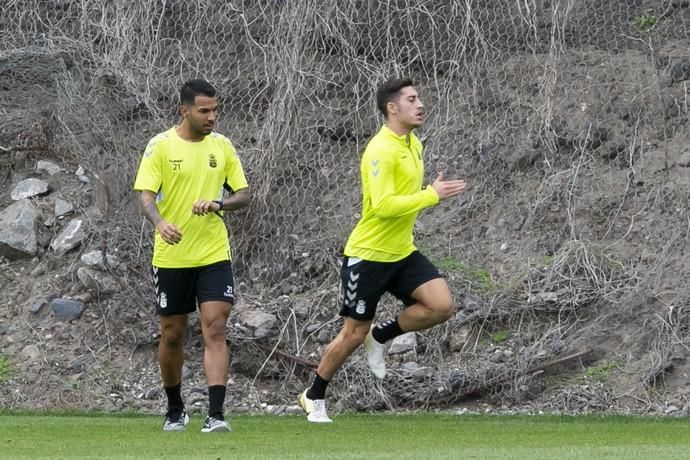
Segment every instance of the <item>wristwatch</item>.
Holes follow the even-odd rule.
[[[219,208],[219,211],[223,209],[223,200],[213,200],[214,203],[218,204]]]

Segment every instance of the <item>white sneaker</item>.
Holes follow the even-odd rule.
[[[189,421],[189,417],[185,410],[181,409],[182,410],[170,410],[166,413],[163,428],[164,431],[175,432],[181,432],[185,430],[185,427]]]
[[[230,425],[224,420],[221,420],[214,417],[208,416],[205,421],[201,431],[205,433],[212,432],[227,432],[231,431]]]
[[[331,423],[332,421],[327,414],[325,404],[325,400],[323,399],[312,400],[307,397],[307,389],[301,393],[298,400],[300,405],[307,415],[307,421],[315,423]]]
[[[373,326],[372,326],[365,338],[364,344],[367,352],[367,360],[368,366],[374,375],[379,379],[383,379],[386,374],[386,367],[384,355],[385,353],[385,345],[380,343],[373,338],[372,334]]]

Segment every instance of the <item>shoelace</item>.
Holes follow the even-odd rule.
[[[183,411],[173,411],[175,412],[170,412],[166,414],[166,418],[168,419],[170,423],[180,423],[183,421],[184,413]]]

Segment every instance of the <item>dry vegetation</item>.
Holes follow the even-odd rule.
[[[441,171],[466,178],[470,188],[462,199],[424,214],[417,229],[418,245],[444,270],[461,305],[454,321],[419,336],[416,354],[392,358],[393,376],[382,385],[374,384],[359,356],[347,363],[333,389],[342,408],[451,406],[478,395],[495,404],[530,405],[555,410],[610,410],[643,412],[687,404],[689,321],[686,252],[688,229],[687,81],[690,77],[690,11],[686,2],[565,0],[432,1],[310,0],[283,2],[53,0],[11,2],[0,5],[0,157],[3,191],[39,157],[85,167],[97,178],[92,199],[104,213],[92,223],[89,244],[124,256],[130,271],[119,279],[123,290],[111,298],[96,299],[94,320],[79,330],[109,347],[90,347],[89,360],[107,363],[119,356],[155,381],[155,367],[139,351],[156,345],[147,271],[151,228],[142,222],[130,189],[142,146],[148,138],[173,123],[176,90],[185,79],[204,76],[222,92],[223,118],[218,129],[234,140],[246,168],[254,197],[251,208],[229,217],[243,305],[275,314],[279,322],[269,339],[256,339],[241,329],[232,330],[234,369],[245,386],[236,392],[269,401],[290,401],[308,379],[305,363],[288,357],[318,360],[319,347],[337,331],[338,252],[358,216],[358,154],[380,122],[371,99],[377,84],[390,75],[411,75],[427,102],[429,121],[422,131],[430,177]],[[29,298],[20,278],[3,274],[2,315],[23,318],[22,305]],[[81,404],[74,390],[55,385],[57,395],[40,399],[42,405]],[[73,281],[73,261],[51,261],[66,285]],[[103,391],[107,377],[91,377],[79,391]],[[30,397],[13,397],[5,405],[31,406]],[[389,299],[381,307],[382,315],[399,308]],[[6,260],[9,274],[18,262]],[[114,366],[112,376],[129,372]]]

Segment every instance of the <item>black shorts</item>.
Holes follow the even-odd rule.
[[[376,311],[377,305],[384,292],[389,292],[403,302],[406,307],[412,305],[417,302],[410,297],[413,291],[421,285],[433,279],[441,277],[436,267],[423,255],[416,251],[398,262],[372,262],[348,257],[344,258],[341,270],[341,280],[343,288],[343,303],[340,314],[361,321],[369,321],[373,319]]]
[[[153,267],[153,279],[156,292],[157,310],[158,314],[163,316],[195,312],[198,304],[208,301],[222,301],[234,304],[234,287],[232,267],[231,261],[227,260],[204,266],[191,268],[167,268]]]

